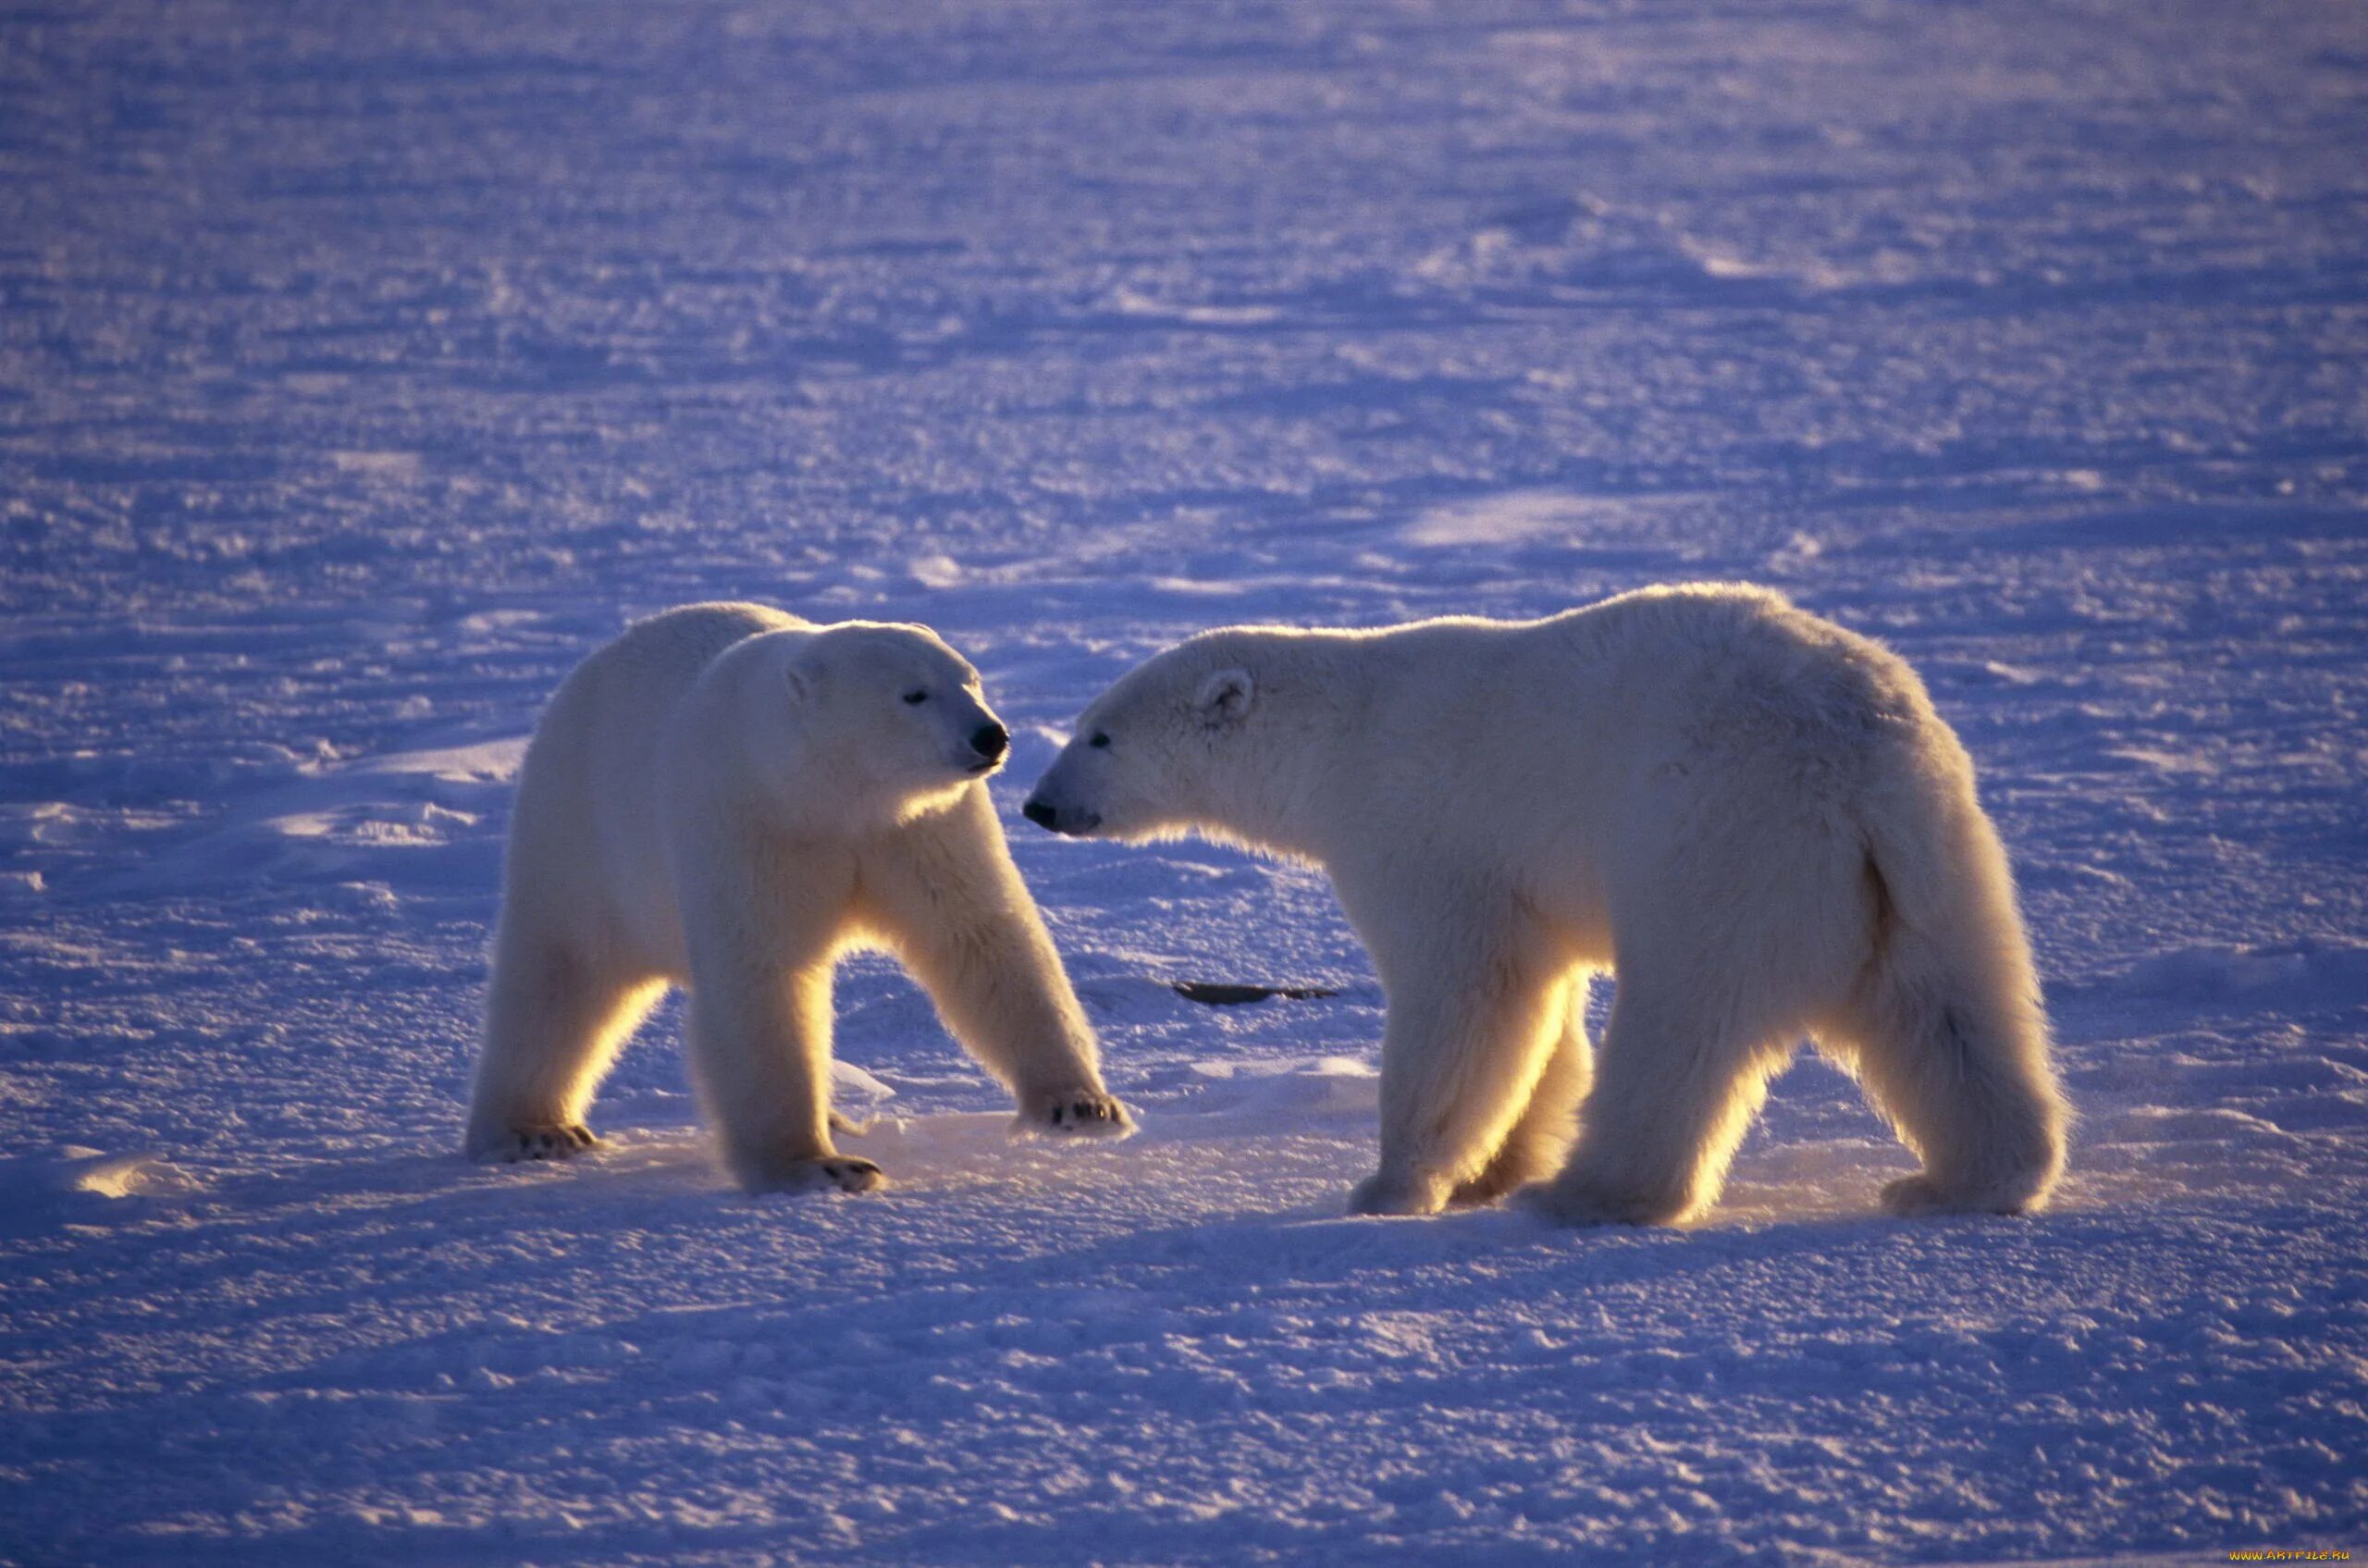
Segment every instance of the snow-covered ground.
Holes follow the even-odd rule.
[[[2230,1546],[2368,1548],[2368,24],[2358,6],[2262,0],[897,5],[9,0],[0,28],[0,1562],[764,1563],[2222,1561]],[[2017,861],[2082,1125],[2062,1206],[2036,1220],[1888,1221],[1871,1199],[1908,1162],[1835,1073],[1807,1059],[1781,1082],[1720,1211],[1691,1231],[1558,1233],[1498,1211],[1408,1222],[1338,1216],[1373,1149],[1377,989],[1322,879],[1215,848],[1055,842],[1016,817],[1067,716],[1138,656],[1210,623],[1545,612],[1643,583],[1708,574],[1765,580],[1914,659],[1976,755]],[[669,1009],[644,1032],[595,1111],[609,1149],[566,1167],[475,1168],[454,1154],[512,770],[542,697],[630,614],[723,595],[934,623],[979,663],[1019,741],[995,796],[1145,1133],[1081,1153],[1005,1141],[996,1095],[883,961],[844,973],[840,1051],[894,1190],[870,1199],[746,1200],[707,1163]],[[1176,979],[1299,982],[1338,996],[1213,1009],[1166,989]]]

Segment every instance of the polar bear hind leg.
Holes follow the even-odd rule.
[[[1855,1074],[1873,1105],[1923,1163],[1923,1170],[1885,1186],[1882,1203],[1894,1214],[2032,1212],[2043,1206],[2064,1167],[2067,1114],[2046,1056],[2044,1026],[2017,954],[1942,949],[1919,933],[1894,928],[1882,938],[1882,951],[1858,992],[1819,1035],[1819,1045]]]
[[[1696,1216],[1714,1202],[1736,1149],[1765,1098],[1767,1082],[1789,1057],[1799,1026],[1774,1010],[1756,1006],[1746,988],[1720,982],[1718,967],[1623,968],[1594,1086],[1584,1105],[1580,1139],[1562,1170],[1549,1181],[1527,1190],[1523,1201],[1532,1210],[1565,1226],[1674,1224]]]
[[[1924,1164],[1922,1171],[1886,1184],[1881,1201],[1893,1214],[1976,1213],[2019,1214],[2041,1208],[2062,1167],[2061,1138],[2048,1106],[2050,1088],[2031,1082],[1994,1026],[1940,996],[1899,993],[1885,987],[1889,994],[1868,1000],[1853,1029],[1854,1043],[1837,1054],[1855,1070],[1871,1103]]]
[[[1819,1043],[1856,1075],[1871,1101],[1924,1164],[1923,1171],[1888,1185],[1882,1201],[1893,1213],[2028,1213],[2043,1207],[2063,1169],[2070,1115],[2052,1064],[2044,1013],[2003,845],[1976,801],[1970,764],[1953,737],[1936,725],[1913,736],[1912,748],[1891,756],[1853,807],[1866,844],[1859,873],[1869,911],[1869,957],[1844,1003],[1823,1021]]]
[[[583,1119],[594,1092],[619,1050],[664,988],[662,979],[619,970],[559,939],[505,923],[497,941],[490,979],[485,1033],[474,1084],[466,1151],[473,1158],[517,1161],[565,1158],[598,1142]]]

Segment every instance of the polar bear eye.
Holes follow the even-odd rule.
[[[1111,743],[1111,738],[1106,732],[1097,731],[1090,738],[1088,744],[1092,748],[1107,748]]]
[[[908,705],[919,705],[927,700],[929,694],[925,689],[915,689],[903,694],[902,701]]]

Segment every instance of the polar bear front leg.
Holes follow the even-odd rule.
[[[867,847],[859,874],[860,915],[891,946],[928,994],[950,1032],[1012,1093],[1018,1104],[1017,1130],[1062,1137],[1124,1138],[1136,1130],[1130,1112],[1103,1085],[1095,1040],[1028,890],[1014,866],[984,785],[974,785],[950,809],[904,823]]]
[[[1448,1200],[1451,1207],[1491,1204],[1524,1185],[1549,1176],[1559,1169],[1576,1135],[1579,1108],[1592,1085],[1593,1049],[1585,1032],[1586,974],[1583,971],[1557,987],[1557,997],[1548,1003],[1549,1017],[1559,1014],[1564,1019],[1561,1032],[1520,1116],[1481,1173],[1458,1186]]]
[[[1377,1171],[1351,1192],[1350,1212],[1367,1215],[1435,1214],[1488,1166],[1528,1105],[1566,1020],[1565,987],[1510,901],[1474,899],[1424,908],[1420,931],[1393,921],[1377,941],[1367,935],[1388,998],[1382,1051],[1380,1159]]]

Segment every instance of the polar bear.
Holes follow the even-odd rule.
[[[636,623],[579,665],[555,694],[529,745],[517,789],[466,1147],[475,1157],[560,1158],[594,1142],[583,1115],[615,1052],[669,983],[690,991],[685,1033],[694,1077],[731,1170],[748,1191],[877,1187],[879,1167],[834,1150],[829,1099],[832,968],[847,947],[874,944],[895,952],[932,997],[948,1030],[1018,1099],[1020,1129],[1075,1136],[1124,1136],[1133,1123],[1100,1079],[1095,1042],[1006,846],[982,780],[1005,760],[1008,735],[981,699],[976,671],[925,627],[859,622],[820,626],[759,604],[709,603],[678,608]]]
[[[1192,831],[1323,866],[1374,959],[1387,995],[1379,1168],[1351,1197],[1356,1213],[1424,1214],[1529,1187],[1524,1202],[1564,1224],[1679,1222],[1709,1205],[1770,1079],[1806,1033],[1855,1077],[1924,1167],[1883,1191],[1893,1212],[2037,1210],[2062,1170],[2066,1122],[2007,861],[1976,798],[1972,764],[1911,669],[1883,648],[1749,586],[1709,584],[1648,589],[1532,623],[1444,619],[1375,631],[1216,629],[1149,660],[1092,702],[1024,809],[1054,832],[1142,841]],[[1619,985],[1597,1070],[1581,1025],[1585,975],[1607,969]]]

